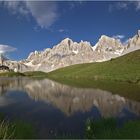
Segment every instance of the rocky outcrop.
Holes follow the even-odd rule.
[[[50,71],[63,67],[76,64],[84,63],[97,62],[109,60],[109,59],[120,56],[120,54],[123,48],[122,44],[119,41],[112,38],[106,36],[102,36],[99,40],[99,42],[94,47],[89,43],[91,42],[84,41],[78,42],[80,43],[74,42],[71,39],[67,38],[63,40],[57,45],[55,46],[51,49],[47,49],[41,52],[37,52],[37,51],[31,53],[27,59],[25,65],[33,67],[34,70],[45,71]]]
[[[137,35],[135,35],[132,39],[131,37],[128,41],[128,44],[127,44],[125,49],[123,53],[124,54],[134,51],[140,49],[140,30],[139,29]]]
[[[74,42],[71,39],[67,38],[66,38],[57,45],[55,46],[51,49],[47,49],[41,52],[34,51],[36,52],[31,53],[27,59],[26,65],[34,67],[34,70],[49,71],[50,71],[63,67],[75,64],[85,63],[94,62],[98,59],[99,55],[99,53],[97,53],[94,51],[93,50],[91,44],[88,42],[81,41],[80,43]]]

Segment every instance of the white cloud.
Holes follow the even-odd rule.
[[[140,10],[140,1],[137,1],[135,2],[136,10]]]
[[[140,1],[125,1],[121,2],[115,2],[114,4],[110,4],[109,7],[109,12],[112,12],[114,10],[126,10],[130,8],[130,6],[134,6],[135,10],[138,11],[140,10]]]
[[[57,6],[55,2],[51,2],[47,1],[48,2],[44,1],[46,2],[34,1],[26,1],[26,5],[32,15],[36,20],[39,25],[43,28],[47,28],[51,26],[54,23],[58,16],[57,11]]]
[[[1,3],[13,14],[20,14],[24,16],[28,16],[28,15],[33,17],[36,21],[38,25],[42,28],[46,28],[47,29],[55,22],[58,17],[57,6],[56,2],[50,1],[2,1]]]
[[[122,2],[118,2],[116,6],[117,6],[118,9],[127,9],[128,7],[128,3]]]
[[[72,0],[74,1],[68,1],[69,8],[72,9],[76,7],[77,6],[82,5],[87,1],[76,0]]]
[[[129,39],[127,39],[122,43],[125,45],[127,45],[129,41]]]
[[[58,32],[62,33],[67,32],[69,31],[66,29],[59,29]]]
[[[123,35],[114,35],[113,38],[120,40],[125,38],[125,36]]]
[[[21,1],[1,1],[1,2],[4,6],[6,8],[13,14],[15,14],[19,13],[23,15],[27,15],[29,12],[26,7],[25,2]]]
[[[0,45],[0,54],[2,54],[10,52],[16,51],[17,49],[8,45]]]

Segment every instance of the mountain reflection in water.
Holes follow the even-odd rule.
[[[63,112],[66,116],[70,116],[77,112],[86,112],[90,111],[93,107],[96,107],[100,113],[102,117],[116,117],[120,115],[124,109],[137,115],[138,116],[140,116],[140,103],[138,102],[127,99],[118,95],[114,95],[110,92],[99,89],[78,88],[65,85],[46,79],[42,80],[34,80],[27,78],[1,78],[0,83],[0,95],[1,93],[0,101],[0,106],[4,105],[3,100],[2,102],[3,95],[9,91],[17,91],[17,90],[26,92],[30,98],[36,102],[37,101],[41,101],[45,103],[49,103],[53,105],[55,107]],[[6,101],[10,103],[8,100]]]

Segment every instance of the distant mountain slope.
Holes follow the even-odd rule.
[[[33,71],[41,71],[48,72],[64,67],[72,65],[79,64],[95,62],[100,62],[107,61],[113,58],[119,57],[126,54],[140,49],[140,29],[137,34],[135,36],[128,40],[127,44],[124,45],[120,40],[115,38],[104,35],[101,36],[99,40],[96,44],[95,46],[92,46],[90,42],[85,41],[75,42],[71,39],[67,38],[63,40],[59,43],[51,48],[46,48],[45,50],[32,52],[29,55],[27,59],[19,61],[15,61],[9,60],[4,59],[4,60],[3,64],[7,66],[11,69],[15,69],[15,70],[20,72]]]
[[[58,79],[68,79],[70,78],[78,80],[84,79],[88,79],[101,80],[99,79],[106,80],[114,80],[131,82],[136,83],[140,82],[140,50],[136,50],[138,51],[135,51],[125,55],[118,58],[112,59],[109,61],[99,63],[99,62],[94,63],[80,64],[67,67],[56,70],[49,73],[48,72],[48,76],[51,78]],[[90,83],[90,80],[89,81]]]
[[[25,65],[30,66],[35,70],[43,71],[48,72],[59,68],[68,66],[76,64],[86,63],[93,62],[99,62],[106,61],[112,58],[119,57],[124,49],[124,48],[120,41],[117,40],[113,38],[103,35],[99,40],[99,42],[94,46],[91,45],[90,42],[84,41],[78,42],[80,43],[74,42],[71,39],[67,38],[63,40],[58,44],[51,49],[47,49],[41,52],[36,51],[31,53],[27,59],[26,60]]]
[[[101,62],[109,60],[112,58],[120,57],[120,56],[133,51],[137,49],[140,49],[140,31],[138,31],[138,33],[131,39],[129,39],[128,44],[124,44],[119,40],[112,37],[109,37],[105,35],[102,35],[99,40],[96,44],[95,46],[92,46],[90,42],[84,41],[81,40],[79,43],[67,38],[63,40],[58,44],[52,47],[53,48],[48,48],[43,51],[37,51],[30,53],[29,57],[23,62],[27,67],[28,65],[29,70],[36,71],[42,71],[47,72],[55,70],[64,67],[76,64],[88,63],[93,62]]]

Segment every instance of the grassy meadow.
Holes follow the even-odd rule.
[[[88,79],[89,81],[96,80],[102,80],[115,81],[133,83],[140,83],[140,50],[137,50],[137,51],[129,53],[129,54],[122,56],[118,58],[112,59],[110,61],[102,62],[91,63],[81,64],[74,65],[59,69],[48,73],[48,77],[58,80],[59,79],[73,79],[77,81],[78,80],[83,80]]]

